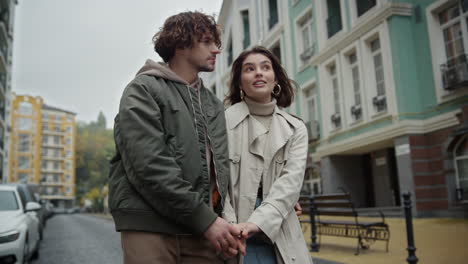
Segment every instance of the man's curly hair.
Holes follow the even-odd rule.
[[[191,48],[196,41],[200,41],[205,34],[210,34],[216,45],[220,48],[221,44],[220,35],[220,31],[213,16],[210,16],[197,11],[193,12],[185,12],[169,17],[165,22],[162,28],[153,37],[154,49],[166,63],[174,56],[176,48],[177,49]]]

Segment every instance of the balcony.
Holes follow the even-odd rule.
[[[462,55],[449,59],[446,63],[441,65],[441,72],[442,76],[443,88],[448,91],[452,91],[460,88],[468,86],[468,60],[466,54],[462,54]]]

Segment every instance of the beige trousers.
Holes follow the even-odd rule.
[[[224,263],[222,259],[218,257],[215,251],[204,237],[189,235],[171,235],[158,233],[140,232],[132,232],[126,231],[121,233],[121,239],[124,258],[124,264],[186,264],[220,264]]]

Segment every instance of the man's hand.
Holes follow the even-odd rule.
[[[241,234],[240,230],[237,226],[229,224],[228,222],[218,216],[217,218],[209,227],[205,232],[204,236],[208,239],[215,249],[217,253],[223,253],[226,257],[230,258],[236,256],[241,249],[241,253],[245,255],[245,248],[239,248],[240,244],[239,245],[238,240]]]
[[[294,207],[295,212],[298,217],[302,215],[302,208],[299,202],[297,202]]]

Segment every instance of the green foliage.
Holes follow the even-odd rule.
[[[107,182],[109,170],[109,162],[115,152],[113,136],[113,129],[106,129],[106,120],[101,111],[98,116],[97,122],[84,123],[80,121],[77,125],[76,163],[76,180],[77,200],[81,201],[86,194],[95,188],[101,190]]]

